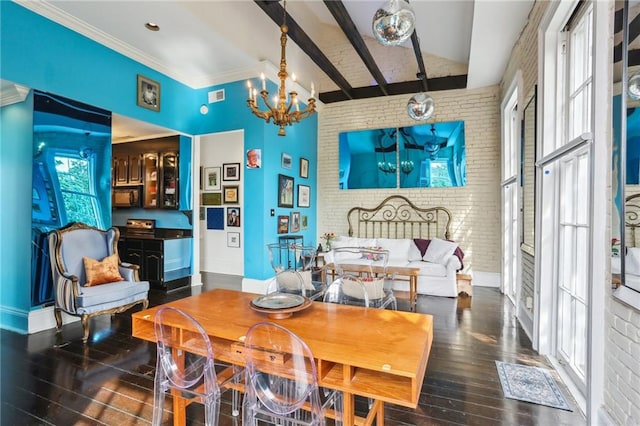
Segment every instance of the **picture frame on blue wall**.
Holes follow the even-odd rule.
[[[308,178],[309,174],[309,160],[305,158],[301,157],[300,160],[300,177],[303,178]]]
[[[149,109],[156,112],[160,112],[161,88],[160,83],[149,78],[138,74],[137,77],[137,105],[144,108]]]
[[[306,208],[310,207],[310,186],[306,185],[298,185],[298,207]]]
[[[293,208],[294,202],[294,178],[286,175],[278,174],[278,207],[289,208]]]

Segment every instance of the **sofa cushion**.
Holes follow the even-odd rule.
[[[427,249],[431,241],[430,239],[414,239],[414,242],[419,250],[421,254],[421,259],[425,254]]]
[[[423,261],[412,261],[414,262],[409,262],[408,267],[414,267],[420,269],[419,276],[447,277],[447,271],[446,266],[438,263],[427,262]]]
[[[378,238],[376,241],[381,248],[389,251],[389,260],[407,260],[409,255],[409,249],[412,242],[410,239],[394,239]]]
[[[83,286],[87,287],[125,280],[120,274],[118,266],[119,260],[118,253],[113,253],[115,254],[105,257],[101,261],[87,257],[83,257],[83,260],[85,268],[86,282]]]
[[[429,262],[437,263],[445,265],[450,257],[454,252],[458,246],[457,243],[452,242],[436,238],[431,240],[423,257],[423,260]]]
[[[419,249],[415,240],[412,240],[409,247],[408,256],[408,261],[418,261],[422,260],[424,253]],[[426,252],[426,248],[425,246],[425,250]]]
[[[76,300],[79,307],[87,307],[108,304],[116,301],[128,299],[134,295],[147,293],[149,289],[149,282],[145,281],[137,282],[125,281],[121,281],[90,287],[85,286],[80,288],[80,293]]]

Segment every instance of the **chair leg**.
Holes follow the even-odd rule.
[[[81,320],[82,325],[83,329],[83,343],[86,343],[88,339],[89,335],[89,319],[90,319],[89,315],[84,314],[86,315],[82,315]]]
[[[152,426],[158,426],[162,424],[164,410],[165,392],[166,391],[163,386],[163,383],[165,379],[162,365],[160,359],[158,359],[157,362],[154,381],[154,402],[153,409]]]
[[[56,327],[58,332],[61,331],[62,323],[62,313],[60,308],[54,308],[54,315],[56,322]]]

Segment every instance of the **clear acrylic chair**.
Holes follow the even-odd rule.
[[[389,252],[383,249],[359,247],[339,247],[332,250],[332,259],[335,278],[325,291],[323,301],[330,303],[336,303],[397,310],[397,302],[392,289],[394,275],[387,273],[387,267]]]
[[[325,417],[334,418],[336,424],[342,424],[342,396],[340,392],[321,389],[318,384],[316,367],[313,355],[306,343],[291,331],[277,324],[266,322],[254,324],[245,335],[245,393],[243,405],[243,425],[257,425],[261,423],[284,425],[325,425]]]
[[[165,394],[173,389],[184,398],[202,403],[205,407],[205,425],[212,426],[218,423],[221,390],[226,390],[230,385],[240,383],[243,370],[236,366],[219,364],[214,361],[214,355],[210,339],[199,322],[185,312],[172,307],[165,307],[158,310],[155,316],[155,331],[157,343],[157,364],[155,376],[154,392],[153,425],[161,425],[163,417]],[[239,392],[233,387],[232,394],[232,416],[239,416]],[[184,324],[187,331],[177,334],[171,325],[177,323]]]
[[[276,275],[274,279],[268,283],[267,294],[277,291],[298,294],[305,296],[312,300],[317,300],[322,298],[326,287],[324,270],[315,267],[315,261],[317,253],[314,247],[295,244],[288,244],[284,243],[272,243],[267,245],[271,265]]]

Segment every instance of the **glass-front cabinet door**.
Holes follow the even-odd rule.
[[[148,153],[143,155],[144,183],[144,208],[158,208],[158,185],[159,187],[158,177],[159,173],[158,154],[154,153]]]
[[[173,152],[168,153],[163,153],[161,158],[162,178],[162,208],[172,208],[174,209],[178,207],[178,154]]]

